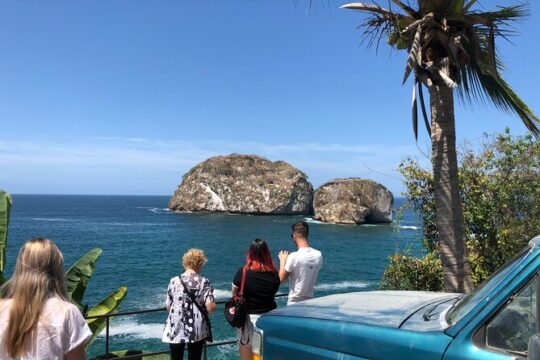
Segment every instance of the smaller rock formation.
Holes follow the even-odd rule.
[[[392,207],[394,199],[392,193],[382,185],[371,180],[356,178],[349,178],[347,179],[336,179],[326,183],[315,191],[313,203],[315,220],[331,223],[340,224],[385,223],[392,223]]]
[[[312,207],[313,187],[307,180],[307,175],[283,161],[277,161],[273,162],[255,155],[248,155],[230,154],[232,155],[212,157],[197,165],[184,175],[182,182],[169,202],[169,208],[174,211],[197,212],[224,212],[246,214],[281,214],[285,215],[300,214],[312,214]]]

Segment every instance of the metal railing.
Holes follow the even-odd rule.
[[[168,310],[164,307],[151,309],[119,312],[110,314],[101,315],[87,316],[86,319],[105,318],[105,350],[104,359],[129,360],[140,359],[144,357],[167,354],[171,351],[164,351],[143,353],[139,354],[128,355],[120,357],[112,356],[110,349],[110,319],[114,317],[126,316],[144,314],[166,311]],[[211,342],[205,342],[203,350],[203,356],[204,360],[207,360],[207,347],[217,347],[225,345],[236,344],[236,339],[233,340],[226,340]],[[286,293],[279,293],[274,296],[277,297],[283,297],[289,295]],[[228,300],[220,300],[215,303],[219,305],[225,304]]]

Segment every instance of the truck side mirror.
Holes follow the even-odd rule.
[[[540,360],[540,334],[536,333],[538,334],[536,334],[529,338],[528,347],[528,352],[527,359],[532,360]]]

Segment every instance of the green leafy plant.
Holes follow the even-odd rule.
[[[88,252],[71,266],[66,273],[66,284],[68,296],[73,303],[77,305],[84,315],[88,306],[83,303],[83,298],[89,282],[95,270],[95,265],[102,253],[102,249],[94,248]],[[0,283],[6,282],[3,274],[5,263],[5,258],[9,220],[12,201],[11,196],[6,192],[2,190],[0,193]],[[127,286],[121,286],[96,305],[89,309],[85,315],[89,316],[106,315],[115,312],[127,294]],[[87,348],[92,343],[100,332],[104,329],[106,322],[106,318],[94,318],[86,320],[93,334],[93,336],[87,344]]]
[[[394,254],[390,257],[390,263],[385,272],[380,285],[381,289],[404,290],[416,290],[439,291],[444,287],[441,263],[439,255],[436,251],[432,251],[422,258],[416,258],[407,254],[407,252]]]
[[[3,274],[5,266],[6,254],[7,240],[9,223],[12,200],[11,196],[6,192],[4,190],[0,190],[0,284],[4,283],[6,279]]]
[[[83,297],[89,281],[95,270],[95,264],[102,253],[102,250],[98,248],[94,248],[87,253],[73,264],[66,273],[66,280],[67,292],[73,303],[75,303],[82,312],[84,308],[83,301]]]
[[[540,233],[540,143],[530,136],[512,137],[508,129],[504,134],[493,137],[486,136],[485,140],[479,151],[464,149],[459,161],[460,199],[463,209],[467,246],[473,284],[478,285],[525,246],[530,239]],[[434,290],[442,290],[443,286],[437,281],[443,272],[438,263],[433,261],[439,257],[437,244],[438,228],[434,218],[436,212],[433,187],[433,176],[428,170],[421,168],[415,160],[407,159],[398,168],[405,178],[406,196],[410,205],[419,216],[422,223],[424,258],[413,258],[407,250],[393,255],[382,279],[381,286],[387,289]]]
[[[89,307],[83,303],[83,298],[89,282],[95,270],[95,265],[102,253],[102,249],[94,248],[87,253],[73,264],[66,273],[67,291],[72,302],[77,305],[82,312],[89,317],[111,314],[117,309],[127,294],[127,286],[122,286],[110,294],[98,304],[86,311],[84,310]],[[86,346],[90,346],[98,335],[106,326],[106,318],[89,318],[87,322],[93,334]]]
[[[119,306],[127,294],[127,286],[123,286],[118,289],[109,295],[98,304],[93,307],[88,311],[87,316],[90,317],[101,315],[107,315],[113,313]],[[92,318],[87,320],[87,323],[92,331],[93,335],[87,344],[87,347],[91,345],[101,331],[105,328],[106,324],[106,318]]]

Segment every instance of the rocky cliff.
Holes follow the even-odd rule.
[[[175,211],[198,212],[223,212],[253,214],[312,214],[313,187],[307,180],[307,176],[287,163],[282,161],[273,162],[258,156],[231,154],[232,155],[212,157],[197,165],[184,175],[182,182],[169,202],[169,208]]]
[[[355,178],[347,179],[336,179],[326,183],[316,190],[314,194],[313,204],[314,212],[314,219],[325,222],[340,224],[385,223],[392,223],[392,213],[393,197],[392,193],[380,184],[370,180]]]

